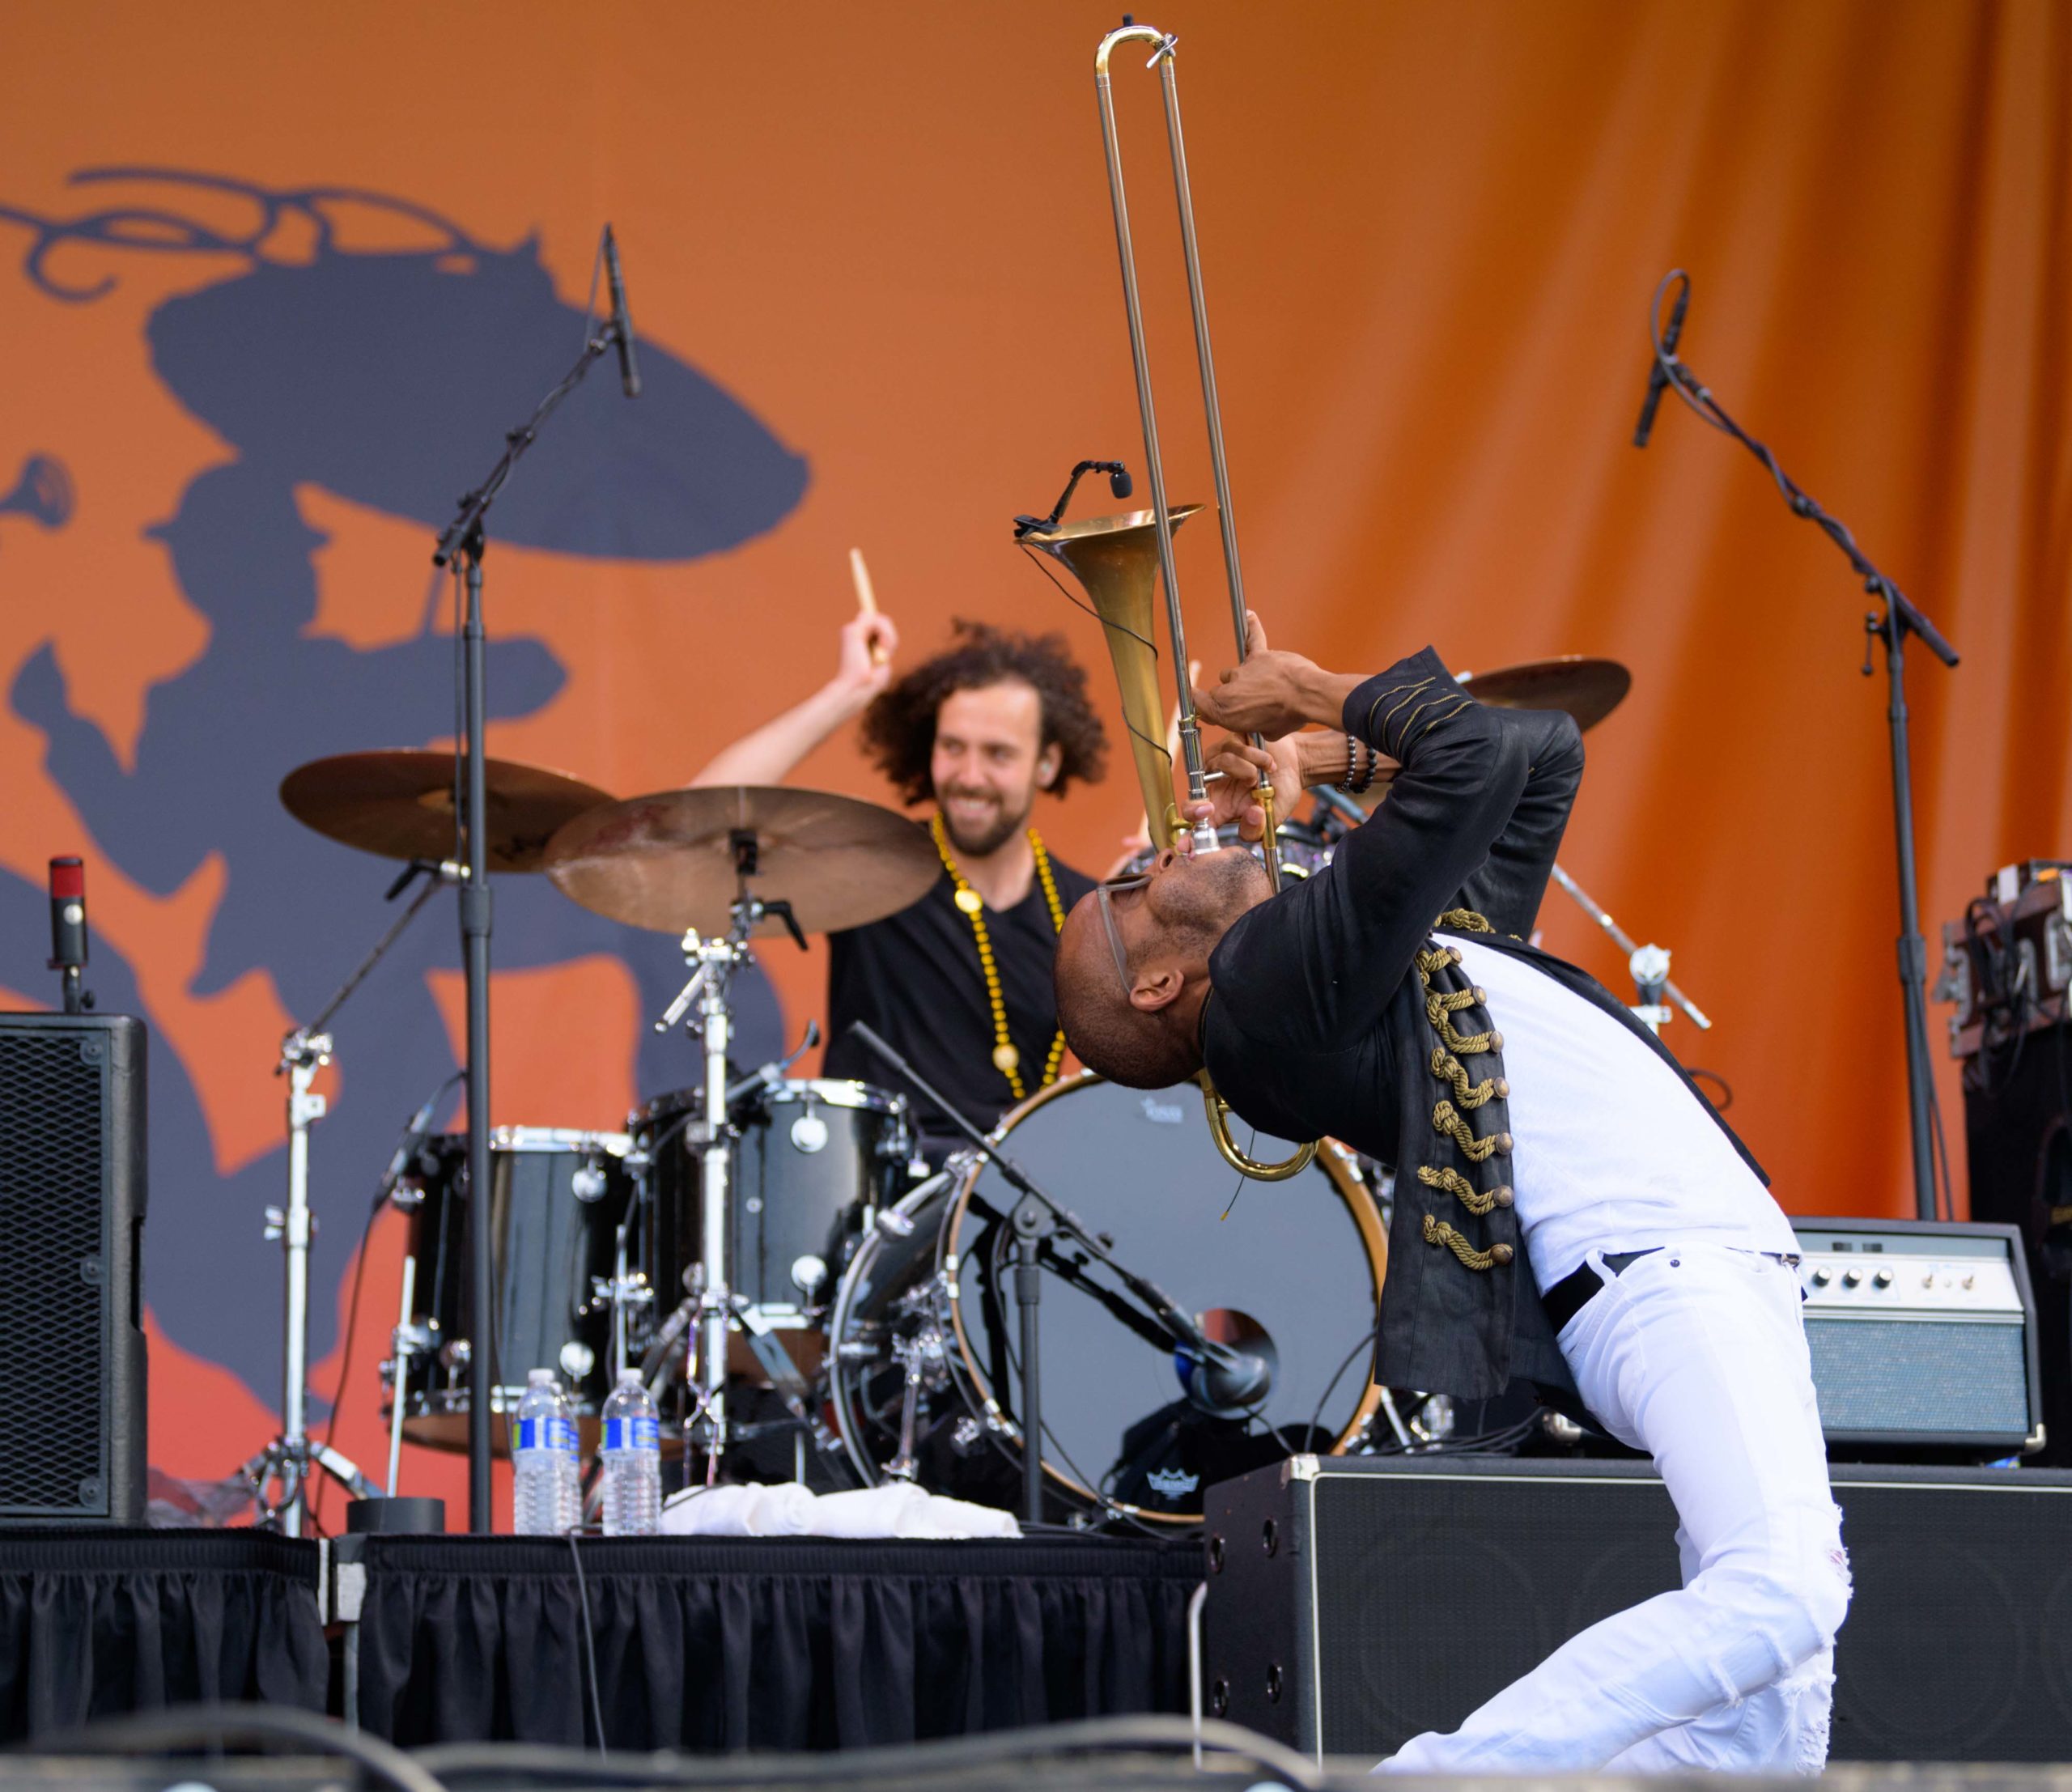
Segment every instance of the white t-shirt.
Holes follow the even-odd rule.
[[[1790,1223],[1707,1110],[1669,1067],[1622,1023],[1522,960],[1450,934],[1445,943],[1459,949],[1463,971],[1486,992],[1493,1024],[1501,1032],[1513,1152],[1506,1163],[1523,1240],[1537,1284],[1543,1290],[1575,1271],[1593,1248],[1612,1254],[1694,1240],[1760,1252],[1790,1253],[1798,1249]]]

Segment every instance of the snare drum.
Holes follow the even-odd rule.
[[[609,1391],[612,1312],[609,1283],[622,1266],[637,1272],[650,1250],[635,1182],[624,1165],[631,1142],[626,1135],[552,1127],[499,1127],[490,1135],[493,1306],[491,1336],[492,1411],[514,1412],[532,1368],[552,1369],[588,1436]],[[465,1134],[431,1139],[393,1199],[410,1211],[410,1251],[417,1261],[414,1327],[421,1347],[407,1359],[404,1388],[405,1435],[415,1442],[455,1450],[466,1447],[469,1359],[484,1341],[472,1322]],[[507,1450],[507,1427],[492,1427],[495,1450]]]
[[[1272,1386],[1258,1411],[1240,1420],[1199,1409],[1188,1399],[1170,1348],[1113,1276],[1058,1237],[1044,1246],[1040,1323],[1044,1472],[1060,1505],[1177,1523],[1198,1522],[1207,1485],[1295,1450],[1342,1450],[1360,1437],[1381,1398],[1371,1376],[1387,1246],[1379,1209],[1353,1157],[1327,1140],[1309,1168],[1283,1183],[1242,1185],[1214,1146],[1198,1088],[1132,1090],[1083,1072],[1042,1090],[1010,1113],[993,1136],[1037,1182],[1110,1242],[1116,1259],[1195,1314],[1208,1335],[1268,1358]],[[1019,1502],[1021,1442],[1012,1190],[988,1162],[967,1155],[880,1218],[855,1256],[829,1319],[830,1397],[847,1455],[867,1482],[881,1480],[909,1441],[916,1478],[931,1489],[1012,1508]],[[1285,1157],[1289,1147],[1259,1137],[1246,1148],[1263,1158]],[[902,1438],[910,1399],[915,1401],[911,1439]]]
[[[1331,864],[1335,840],[1344,832],[1342,828],[1329,831],[1306,822],[1291,819],[1280,822],[1275,832],[1284,873],[1297,879],[1306,878]],[[1242,843],[1236,824],[1229,822],[1216,830],[1219,848],[1244,843],[1255,858],[1263,863],[1263,851],[1256,843]],[[1124,874],[1139,874],[1149,868],[1156,856],[1155,849],[1147,849],[1132,856],[1123,867]]]
[[[911,1187],[911,1139],[905,1099],[856,1081],[802,1079],[757,1086],[739,1102],[731,1118],[738,1134],[731,1194],[730,1284],[775,1329],[799,1330],[817,1327],[862,1229]],[[684,1273],[698,1260],[703,1212],[699,1148],[690,1140],[703,1107],[703,1090],[691,1089],[663,1096],[636,1111],[631,1122],[634,1140],[644,1157],[655,1223],[656,1279],[665,1305],[681,1297]]]

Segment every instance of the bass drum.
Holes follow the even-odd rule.
[[[1206,1486],[1296,1451],[1341,1451],[1361,1435],[1381,1397],[1371,1378],[1387,1245],[1380,1213],[1353,1158],[1327,1140],[1311,1166],[1286,1183],[1243,1186],[1216,1149],[1194,1085],[1145,1093],[1082,1072],[1044,1089],[1009,1114],[992,1139],[1110,1247],[1116,1259],[1199,1316],[1206,1333],[1271,1360],[1273,1381],[1262,1405],[1242,1417],[1218,1416],[1190,1403],[1173,1352],[1139,1302],[1062,1236],[1044,1246],[1040,1328],[1044,1470],[1059,1515],[1093,1510],[1177,1525],[1199,1522]],[[908,1471],[931,1490],[1012,1509],[1020,1505],[1021,1437],[1011,1191],[989,1161],[966,1155],[880,1217],[845,1275],[830,1319],[830,1398],[847,1455],[868,1484]],[[1264,1157],[1286,1156],[1286,1144],[1260,1137],[1247,1149]]]

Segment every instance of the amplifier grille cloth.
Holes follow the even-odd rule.
[[[1420,1730],[1453,1728],[1475,1707],[1594,1620],[1678,1584],[1672,1505],[1657,1481],[1582,1484],[1549,1476],[1522,1481],[1327,1474],[1316,1485],[1315,1558],[1324,1752],[1380,1759]],[[1848,1484],[1845,1469],[1836,1488],[1857,1592],[1838,1644],[1832,1752],[1835,1760],[2057,1760],[2072,1727],[2072,1492],[2023,1492],[2015,1474],[2000,1486]]]
[[[1446,1730],[1571,1637],[1599,1620],[1679,1584],[1675,1512],[1665,1489],[1654,1480],[1579,1484],[1548,1479],[1522,1484],[1416,1477],[1326,1477],[1315,1485],[1319,1667],[1325,1752],[1381,1757],[1424,1729]]]
[[[1823,1426],[1829,1433],[1987,1434],[2023,1437],[2030,1429],[2024,1337],[2020,1324],[1866,1319],[1823,1319],[1809,1314],[1806,1327]]]
[[[105,1262],[103,1259],[103,1067],[84,1060],[78,1034],[12,1033],[0,1036],[0,1510],[71,1513],[105,1503],[100,1420],[106,1395],[104,1353]]]

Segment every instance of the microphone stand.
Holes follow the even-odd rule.
[[[1018,1247],[1015,1288],[1020,1314],[1021,1399],[1023,1438],[1023,1516],[1025,1522],[1042,1523],[1043,1491],[1040,1381],[1038,1364],[1041,1285],[1040,1255],[1044,1241],[1061,1231],[1116,1276],[1128,1290],[1149,1306],[1174,1344],[1204,1362],[1229,1365],[1237,1353],[1206,1337],[1197,1323],[1155,1284],[1123,1267],[1104,1243],[1074,1214],[1037,1184],[1019,1165],[918,1073],[911,1064],[864,1021],[853,1022],[849,1032],[898,1072],[953,1122],[1021,1197],[1008,1219]]]
[[[426,882],[313,1018],[294,1027],[283,1038],[274,1072],[289,1079],[287,1187],[286,1204],[265,1208],[265,1239],[282,1243],[285,1268],[282,1429],[239,1470],[253,1487],[258,1523],[277,1524],[287,1537],[301,1535],[312,1467],[328,1472],[358,1499],[373,1491],[357,1465],[326,1443],[312,1439],[308,1429],[308,1255],[316,1223],[309,1198],[309,1148],[312,1127],[327,1114],[327,1097],[312,1092],[315,1077],[333,1055],[329,1023],[445,882],[455,877],[457,868],[414,860],[386,892],[391,902],[421,875]],[[268,1492],[278,1484],[278,1499]]]
[[[435,567],[452,567],[465,586],[463,727],[456,757],[456,831],[465,844],[465,874],[459,893],[466,1008],[465,1052],[469,1187],[478,1192],[473,1219],[481,1221],[486,1209],[479,1193],[490,1187],[489,1153],[489,1011],[492,903],[486,865],[485,762],[485,635],[482,597],[486,515],[546,421],[602,356],[615,349],[622,329],[614,316],[604,321],[567,374],[546,394],[525,423],[507,433],[505,450],[485,480],[462,499],[456,516],[439,538],[432,558]],[[479,1534],[490,1531],[492,1353],[484,1338],[469,1358],[469,1529]],[[482,1316],[493,1310],[494,1263],[488,1224],[470,1223],[469,1311]]]
[[[1883,606],[1864,617],[1866,645],[1862,674],[1871,676],[1870,640],[1883,643],[1888,685],[1887,713],[1900,915],[1898,962],[1904,1020],[1913,1175],[1917,1218],[1933,1221],[1938,1212],[1931,1133],[1933,1098],[1926,1004],[1926,953],[1920,928],[1908,711],[1904,694],[1904,647],[1909,635],[1917,636],[1946,667],[1955,668],[1959,656],[1927,617],[1860,550],[1851,533],[1785,473],[1770,448],[1742,429],[1664,342],[1659,322],[1662,299],[1671,283],[1681,278],[1688,297],[1689,278],[1682,270],[1672,270],[1657,288],[1650,313],[1650,335],[1656,366],[1679,397],[1710,425],[1736,440],[1764,465],[1795,516],[1816,524],[1843,553],[1869,594]]]

